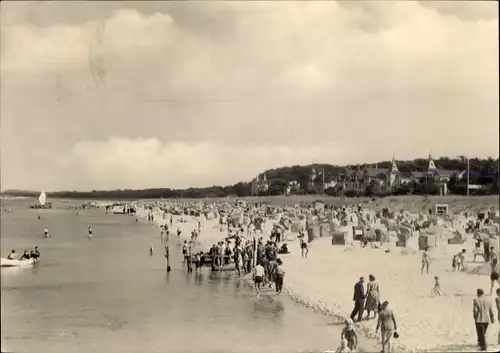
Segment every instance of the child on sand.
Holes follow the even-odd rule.
[[[436,296],[436,295],[439,296],[443,295],[441,293],[440,287],[439,278],[440,277],[436,276],[434,278],[434,287],[432,289],[432,294]]]
[[[344,321],[345,325],[342,331],[341,336],[341,341],[345,340],[347,346],[350,350],[354,350],[357,346],[357,335],[356,330],[351,319],[349,318]]]
[[[454,255],[452,259],[452,271],[455,272],[457,267],[457,255]]]
[[[347,340],[343,339],[341,341],[341,345],[336,349],[335,353],[350,353],[353,351],[348,347],[348,343]]]
[[[467,260],[466,255],[466,249],[462,249],[462,252],[457,256],[459,256],[460,268],[462,272],[465,272],[468,268]]]

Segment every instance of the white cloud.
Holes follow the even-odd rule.
[[[209,185],[226,185],[241,181],[248,181],[254,177],[256,172],[282,165],[292,165],[298,163],[308,164],[315,160],[336,157],[339,150],[332,145],[312,146],[296,149],[289,146],[265,146],[235,149],[231,146],[216,145],[210,142],[190,144],[180,142],[167,144],[163,144],[156,139],[143,139],[133,140],[113,137],[106,141],[85,141],[78,143],[69,151],[58,159],[58,169],[63,171],[67,182],[65,187],[69,189],[76,180],[83,189],[114,188],[132,188],[159,187],[182,188],[187,185],[201,187]]]
[[[65,188],[144,187],[158,184],[176,187],[247,180],[266,167],[313,162],[350,163],[388,159],[395,151],[400,159],[423,156],[431,149],[438,155],[498,155],[498,18],[487,9],[495,10],[495,4],[468,5],[469,13],[459,4],[442,6],[438,3],[398,2],[256,2],[185,4],[158,3],[120,9],[116,3],[39,3],[35,5],[2,3],[1,42],[1,126],[2,188],[21,187]],[[230,172],[224,169],[229,160],[232,168]],[[179,168],[175,174],[166,171]]]

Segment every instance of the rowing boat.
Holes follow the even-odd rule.
[[[31,267],[36,263],[35,259],[31,259],[23,260],[12,259],[0,258],[0,267],[12,267],[27,268]]]

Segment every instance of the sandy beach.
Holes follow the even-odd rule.
[[[360,276],[374,275],[379,283],[382,301],[388,300],[396,316],[400,337],[396,342],[396,350],[405,352],[426,351],[466,351],[475,350],[476,335],[472,315],[472,302],[477,288],[483,288],[488,295],[490,286],[489,272],[481,257],[476,264],[472,262],[473,241],[471,235],[464,244],[452,245],[441,243],[431,252],[432,262],[430,274],[420,274],[420,255],[416,237],[410,238],[406,250],[391,242],[384,244],[382,249],[362,248],[357,241],[353,248],[340,245],[332,245],[330,237],[318,238],[309,244],[310,253],[307,259],[301,259],[299,241],[295,240],[288,244],[292,254],[281,255],[286,272],[284,293],[297,302],[331,316],[334,323],[341,325],[353,308],[352,296],[353,286]],[[207,220],[201,217],[182,216],[188,223],[174,223],[174,229],[180,227],[183,232],[183,240],[197,225],[197,221],[201,219],[202,231],[199,241],[202,250],[225,237],[226,231],[220,232],[217,219]],[[458,211],[477,211],[493,204],[494,198],[477,199],[468,204],[461,200],[450,203]],[[469,259],[469,270],[465,272],[451,272],[451,256],[467,248]],[[362,321],[359,326],[369,347],[379,339],[375,333],[376,320]],[[500,349],[500,345],[496,345],[499,324],[495,323],[488,328],[487,338],[490,351]],[[431,296],[434,275],[440,277],[442,296]],[[428,200],[414,202],[413,212],[417,212],[429,207]],[[266,241],[274,223],[268,221],[262,235]],[[154,216],[156,225],[164,224],[167,220],[162,218],[161,212],[157,211]],[[404,206],[410,209],[409,201],[402,199],[394,208]],[[478,276],[472,269],[484,268]],[[138,212],[138,217],[145,217],[145,213]],[[434,204],[444,200],[433,200]]]
[[[297,244],[292,250],[292,254],[282,256],[287,273],[285,286],[287,294],[306,305],[341,319],[349,315],[353,307],[352,297],[353,285],[361,275],[367,278],[369,274],[374,274],[380,286],[381,300],[388,300],[396,316],[400,337],[397,342],[397,351],[466,351],[475,350],[476,335],[472,315],[472,302],[477,288],[488,290],[490,285],[488,276],[471,275],[459,272],[451,273],[451,261],[439,257],[434,258],[430,275],[420,273],[420,254],[402,255],[399,248],[387,253],[379,249],[363,248],[358,247],[347,251],[342,246],[332,246],[328,238],[312,242],[308,259],[302,259]],[[492,351],[498,350],[500,345],[490,345],[496,342],[499,326],[497,322],[488,329],[488,340]],[[371,320],[360,324],[367,337],[375,337],[376,320]],[[434,274],[441,278],[442,297],[431,296]],[[458,253],[463,246],[450,247],[450,253]]]

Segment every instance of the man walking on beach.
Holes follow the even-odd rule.
[[[477,335],[480,351],[487,351],[486,338],[486,332],[488,327],[490,323],[494,323],[494,315],[491,304],[489,300],[484,298],[484,293],[483,289],[477,289],[477,297],[473,301],[473,317],[474,317]]]
[[[260,291],[261,285],[263,283],[265,275],[265,271],[263,266],[259,263],[257,263],[257,264],[254,268],[254,276],[253,276],[255,288],[257,293],[257,297],[261,296],[260,295]]]
[[[397,326],[394,314],[388,307],[389,302],[384,301],[381,306],[381,311],[379,312],[379,316],[376,328],[377,333],[380,327],[381,330],[382,353],[391,352],[391,340],[393,336],[397,330]]]
[[[353,321],[354,321],[356,315],[358,315],[358,320],[356,321],[362,321],[362,317],[364,310],[365,293],[364,286],[364,277],[360,277],[360,281],[355,284],[354,289],[353,300],[355,304],[354,308],[350,316]]]

